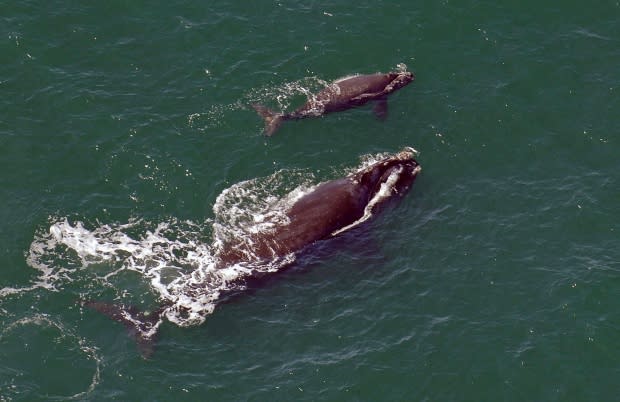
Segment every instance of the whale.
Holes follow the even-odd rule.
[[[283,121],[322,116],[329,113],[337,112],[361,106],[371,101],[375,101],[374,113],[381,119],[385,119],[387,115],[387,96],[412,82],[416,78],[412,72],[404,71],[350,76],[339,79],[331,83],[318,93],[311,95],[306,103],[291,113],[279,113],[259,104],[251,105],[264,120],[265,127],[263,131],[266,136],[272,136],[278,129]]]
[[[348,175],[318,184],[302,196],[296,199],[284,212],[286,219],[277,221],[271,230],[247,234],[252,238],[231,240],[218,247],[215,253],[216,269],[224,269],[237,265],[265,263],[286,256],[312,251],[312,246],[321,241],[327,241],[362,224],[376,215],[389,201],[402,198],[408,192],[422,168],[416,160],[417,151],[410,147],[406,147],[400,152],[388,154]],[[153,312],[142,312],[135,307],[88,300],[81,304],[99,312],[124,325],[132,338],[136,340],[138,348],[143,358],[149,358],[153,352],[153,347],[157,334],[157,330],[168,308],[180,308],[167,299]],[[204,291],[200,286],[194,286],[187,291],[194,293]]]

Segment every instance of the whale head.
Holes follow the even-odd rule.
[[[407,147],[401,152],[388,156],[381,160],[357,172],[353,176],[354,180],[360,185],[367,194],[366,205],[372,204],[371,207],[396,196],[402,196],[408,191],[416,177],[422,168],[414,158],[417,153],[413,148]]]
[[[415,78],[414,73],[407,71],[401,72],[391,72],[387,74],[390,80],[389,87],[390,91],[394,91],[399,89],[407,85],[412,82]]]

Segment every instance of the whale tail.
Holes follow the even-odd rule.
[[[134,307],[94,301],[81,301],[82,305],[97,311],[114,320],[123,324],[131,337],[136,341],[139,352],[144,359],[149,359],[153,353],[158,328],[162,321],[161,317],[165,309],[165,306],[160,307],[159,309],[150,313],[141,311]]]
[[[251,105],[264,120],[265,124],[264,133],[267,136],[272,136],[279,127],[284,119],[284,114],[276,113],[264,106],[256,104]]]

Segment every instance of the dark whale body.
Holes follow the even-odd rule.
[[[415,151],[410,147],[400,152],[386,157],[348,176],[320,184],[307,194],[296,200],[286,212],[287,222],[283,223],[266,233],[254,233],[249,241],[225,244],[215,256],[217,261],[217,268],[226,268],[236,264],[270,261],[283,256],[299,252],[315,242],[332,237],[353,227],[371,217],[377,206],[390,199],[405,194],[421,169],[414,157]],[[161,317],[171,303],[164,304],[157,310],[149,314],[142,313],[131,307],[87,300],[84,305],[100,312],[124,325],[135,340],[143,357],[149,357],[153,350],[153,344]]]
[[[415,79],[412,72],[391,72],[366,75],[359,75],[343,78],[335,81],[317,94],[312,96],[305,104],[298,109],[290,113],[276,113],[261,105],[255,104],[251,106],[265,119],[265,135],[270,136],[274,134],[283,121],[303,118],[320,116],[326,114],[345,110],[363,105],[371,101],[376,101],[375,112],[379,118],[385,118],[387,111],[387,95],[407,85]]]

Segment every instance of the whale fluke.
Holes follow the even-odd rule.
[[[165,309],[164,305],[154,312],[141,311],[136,307],[88,300],[80,302],[84,306],[90,308],[103,314],[113,320],[122,323],[127,330],[130,337],[136,341],[139,352],[144,359],[148,359],[153,355],[156,338],[157,330],[162,321],[161,316]]]
[[[283,120],[283,115],[274,112],[268,108],[264,106],[257,104],[251,105],[264,120],[265,124],[264,133],[267,137],[273,135],[280,126]]]

